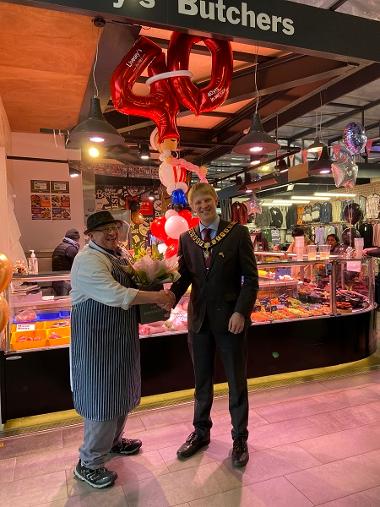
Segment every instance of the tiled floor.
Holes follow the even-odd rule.
[[[113,458],[107,465],[119,474],[114,488],[96,491],[72,478],[72,468],[77,459],[77,449],[81,439],[82,427],[78,426],[5,439],[0,444],[0,506],[101,507],[162,507],[166,506],[197,507],[303,507],[317,505],[332,507],[380,507],[380,370],[354,376],[250,393],[250,443],[251,458],[245,470],[235,470],[230,466],[229,454],[231,446],[229,417],[226,398],[219,398],[214,402],[212,441],[207,449],[186,461],[176,460],[176,450],[191,430],[192,405],[188,404],[169,408],[139,413],[130,417],[127,432],[129,436],[137,436],[143,440],[143,450],[138,456]]]

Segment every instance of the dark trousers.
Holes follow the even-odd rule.
[[[189,333],[189,348],[193,363],[195,380],[195,401],[193,425],[198,434],[204,435],[209,433],[212,423],[210,413],[213,401],[213,381],[216,349],[219,354],[223,363],[229,387],[229,408],[232,425],[232,438],[248,438],[248,405],[247,370],[246,364],[247,360],[246,331],[236,335],[228,332],[224,334],[213,333],[206,319],[199,333]]]

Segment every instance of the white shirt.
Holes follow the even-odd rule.
[[[86,245],[82,251],[78,253],[74,260],[71,272],[71,284],[72,288],[71,295],[73,305],[92,299],[103,304],[114,307],[120,307],[127,311],[138,293],[138,289],[124,287],[115,280],[112,275],[112,264],[109,258],[101,252],[107,252],[90,240],[89,245]]]
[[[203,231],[206,229],[210,229],[210,235],[211,239],[214,239],[216,237],[220,221],[220,217],[218,215],[214,222],[207,226],[201,223],[199,224],[200,232],[202,239],[204,239]]]

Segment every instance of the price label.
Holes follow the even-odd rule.
[[[35,324],[17,324],[16,331],[34,331],[36,328]]]
[[[361,272],[361,261],[347,261],[347,271],[356,272]]]

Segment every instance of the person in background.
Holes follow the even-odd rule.
[[[70,271],[75,257],[78,253],[80,248],[79,242],[80,234],[77,229],[69,229],[65,234],[65,236],[53,252],[52,257],[52,272],[61,271]],[[68,295],[71,289],[70,283],[65,281],[52,282],[53,291],[56,296],[63,296]]]
[[[179,459],[189,458],[202,448],[209,444],[212,421],[210,415],[213,399],[213,381],[215,353],[217,349],[222,360],[229,387],[229,403],[232,426],[232,463],[236,468],[245,466],[249,458],[247,442],[248,436],[248,419],[247,358],[246,343],[248,326],[258,290],[258,273],[251,239],[247,228],[242,225],[222,220],[217,214],[217,195],[213,187],[206,183],[197,183],[189,190],[188,199],[191,207],[200,219],[200,225],[180,235],[178,258],[180,278],[170,287],[173,294],[173,306],[183,295],[191,284],[192,286],[188,311],[188,344],[193,363],[195,380],[195,399],[193,423],[194,430],[176,452]]]
[[[268,252],[269,250],[269,245],[267,240],[262,233],[263,232],[258,232],[255,236],[253,244],[254,246],[254,251],[261,251]]]
[[[172,295],[167,291],[141,291],[135,288],[128,270],[129,262],[125,251],[119,248],[119,232],[123,223],[114,218],[109,211],[100,211],[88,216],[86,234],[90,239],[89,244],[75,257],[71,273],[72,288],[71,341],[71,379],[74,407],[84,419],[84,438],[80,451],[80,458],[74,470],[74,477],[98,489],[113,485],[117,475],[103,466],[109,453],[126,456],[138,453],[142,445],[141,440],[122,438],[128,413],[140,402],[141,388],[140,357],[137,310],[139,304],[154,303],[169,310],[172,303]]]
[[[304,236],[305,240],[304,241],[304,245],[306,246],[311,243],[310,239],[308,237],[305,233],[304,229],[301,227],[297,226],[293,228],[292,234],[293,240],[291,244],[289,246],[287,250],[288,253],[294,253],[295,249],[295,242],[294,238]]]
[[[334,255],[341,255],[345,250],[344,245],[340,244],[338,236],[335,234],[329,234],[326,239],[326,244],[330,245],[330,253]]]

